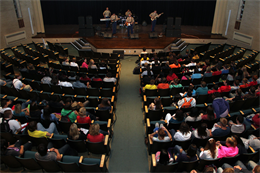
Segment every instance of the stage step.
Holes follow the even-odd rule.
[[[91,51],[91,49],[90,45],[84,45],[84,42],[83,44],[81,40],[76,40],[75,42],[71,42],[71,46],[72,45],[79,51]]]
[[[174,41],[171,45],[171,50],[174,51],[181,51],[186,47],[188,47],[186,46],[190,44],[186,43],[184,42],[186,41],[183,41],[179,38],[175,40]]]

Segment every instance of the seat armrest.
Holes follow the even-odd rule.
[[[145,106],[145,113],[148,113],[148,109],[146,105]]]
[[[101,157],[100,166],[100,168],[103,168],[105,163],[105,157],[106,157],[104,153]]]
[[[147,127],[150,127],[150,120],[151,119],[147,118]]]
[[[108,143],[109,135],[107,135],[105,136],[104,145],[108,145]]]
[[[148,134],[148,136],[149,144],[152,145],[153,143],[154,142],[150,139],[150,135],[152,134]]]
[[[110,128],[111,126],[111,119],[108,119],[107,128]]]
[[[79,163],[82,163],[83,159],[83,156],[80,156]]]
[[[152,166],[155,167],[156,167],[156,161],[155,154],[152,154]]]

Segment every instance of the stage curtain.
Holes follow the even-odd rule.
[[[55,25],[74,24],[78,24],[78,16],[87,16],[89,15],[93,17],[93,24],[99,24],[103,23],[98,20],[104,16],[102,14],[106,7],[109,7],[110,11],[117,14],[121,13],[124,14],[129,8],[135,16],[138,16],[138,22],[141,23],[145,20],[149,25],[151,22],[149,16],[150,13],[155,10],[159,13],[164,12],[164,14],[157,20],[157,24],[162,24],[166,23],[168,17],[182,17],[182,25],[201,26],[212,26],[216,2],[216,0],[212,0],[208,1],[185,0],[177,1],[174,0],[170,1],[85,1],[81,1],[67,0],[65,1],[41,0],[41,5],[43,14],[44,24],[47,25]]]

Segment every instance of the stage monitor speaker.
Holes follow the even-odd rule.
[[[79,28],[85,28],[85,20],[84,16],[79,16],[78,19],[79,24]]]
[[[86,28],[93,28],[92,21],[92,16],[86,16]]]
[[[120,54],[120,59],[124,59],[124,50],[113,50],[113,54],[114,53]]]
[[[112,38],[112,33],[104,33],[104,38]]]
[[[84,28],[79,28],[79,36],[84,37],[86,37],[87,33],[87,30]]]
[[[181,29],[174,29],[173,32],[173,37],[181,37]]]
[[[158,34],[155,32],[150,32],[149,34],[149,38],[158,38]]]
[[[134,34],[130,34],[130,38],[133,39],[139,39],[139,34],[135,33]]]
[[[173,29],[166,29],[166,37],[173,37]]]
[[[172,29],[173,27],[173,17],[168,17],[167,20],[167,27],[168,29]]]
[[[176,17],[175,20],[175,29],[179,30],[180,28],[181,30],[181,18],[180,17]]]

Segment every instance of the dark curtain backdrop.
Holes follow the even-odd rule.
[[[168,17],[182,17],[182,25],[203,26],[212,26],[215,8],[216,0],[212,0],[208,1],[204,0],[199,1],[195,0],[169,1],[82,1],[84,0],[78,1],[70,0],[64,1],[60,0],[52,1],[41,0],[42,11],[45,25],[55,25],[74,24],[78,24],[78,16],[87,16],[89,15],[93,17],[93,24],[98,24],[103,23],[98,20],[103,17],[103,12],[107,6],[111,12],[117,14],[121,12],[123,15],[129,8],[135,16],[139,16],[137,21],[141,24],[145,20],[149,25],[151,22],[149,16],[150,13],[156,9],[158,13],[164,12],[164,14],[157,20],[157,24],[161,24],[165,23]]]

